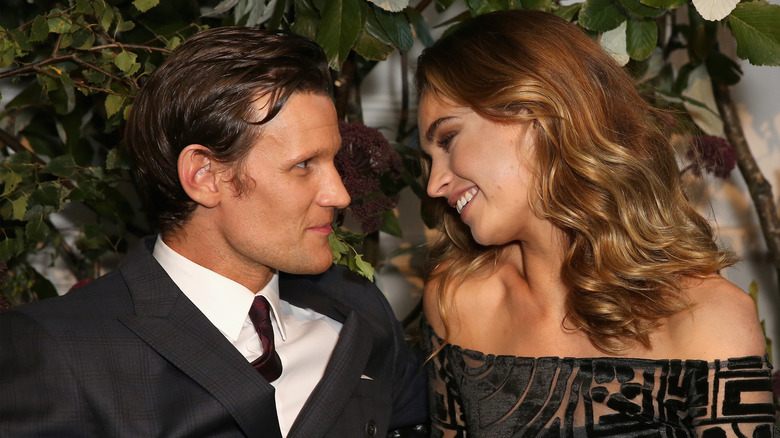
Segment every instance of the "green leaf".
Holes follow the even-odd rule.
[[[28,195],[23,194],[16,199],[11,201],[12,209],[12,220],[17,220],[21,221],[24,217],[27,210],[29,199]]]
[[[56,181],[51,181],[40,184],[30,196],[30,201],[41,205],[54,207],[54,210],[58,211],[63,208],[70,190],[65,187],[60,183]]]
[[[429,47],[434,44],[434,40],[431,35],[429,26],[420,12],[413,8],[408,8],[403,11],[409,21],[412,25],[412,29],[417,38],[425,47]]]
[[[384,60],[395,50],[393,46],[385,44],[366,31],[362,31],[354,46],[354,50],[363,57],[369,60],[381,61]]]
[[[604,32],[617,28],[622,23],[626,20],[626,17],[618,6],[611,0],[587,0],[584,4],[579,15],[579,23],[587,29],[595,31]]]
[[[354,260],[356,269],[353,269],[361,275],[368,279],[368,280],[373,281],[374,277],[374,270],[373,266],[369,263],[363,260],[361,254],[356,254]]]
[[[0,68],[4,68],[10,66],[14,61],[16,57],[17,52],[19,48],[17,44],[8,38],[3,38],[5,39],[0,39]]]
[[[72,34],[68,33],[66,34],[61,35],[59,42],[59,49],[65,49],[70,48],[73,43],[73,39]]]
[[[0,260],[5,261],[9,261],[24,251],[24,237],[18,234],[13,237],[3,233],[2,238],[0,238]]]
[[[31,29],[30,36],[28,41],[33,42],[43,42],[48,37],[49,31],[49,26],[46,19],[42,16],[38,15],[33,21]]]
[[[341,259],[341,255],[348,253],[348,247],[346,243],[336,235],[333,231],[328,237],[329,241],[333,254],[335,260]]]
[[[644,60],[650,57],[654,50],[658,39],[658,29],[654,20],[628,20],[626,31],[626,46],[627,52],[632,59],[640,60]]]
[[[12,171],[8,171],[5,175],[4,180],[4,190],[0,196],[5,197],[10,194],[16,189],[23,179],[22,176],[17,173]]]
[[[575,16],[580,12],[583,3],[573,3],[573,4],[565,6],[558,7],[554,10],[554,14],[568,21],[572,21]]]
[[[737,55],[743,59],[747,59],[752,65],[780,65],[780,21],[780,5],[770,4],[762,0],[740,3],[728,18],[728,22],[737,41]]]
[[[697,65],[691,63],[687,63],[680,67],[674,85],[671,89],[673,93],[677,94],[681,94],[684,90],[688,88],[690,76],[697,67]]]
[[[128,155],[122,147],[116,147],[111,149],[107,155],[106,163],[106,167],[108,170],[121,169],[132,170],[132,159]]]
[[[135,67],[136,71],[139,67],[140,69],[140,64],[136,63],[137,54],[133,53],[124,50],[116,56],[113,61],[116,66],[123,72],[128,74],[132,74],[131,72]]]
[[[403,10],[409,6],[409,0],[367,0],[372,3],[382,10],[390,12],[399,12]]]
[[[294,0],[295,20],[291,27],[292,31],[298,34],[312,39],[316,39],[317,30],[320,17],[317,11],[309,0]]]
[[[133,4],[139,11],[143,13],[156,6],[159,4],[159,0],[133,0]]]
[[[15,42],[20,54],[33,50],[33,45],[31,44],[27,35],[23,30],[18,28],[10,31],[11,36]],[[0,34],[2,31],[2,26],[0,26]]]
[[[667,9],[671,10],[681,6],[687,3],[687,0],[641,0],[641,3],[654,8]]]
[[[520,0],[515,1],[511,0],[466,0],[465,2],[470,12],[473,16],[484,14],[486,13],[519,7],[522,3]]]
[[[102,27],[105,31],[109,30],[111,25],[113,22],[115,16],[113,8],[109,7],[106,7],[101,14],[100,23]]]
[[[125,98],[122,96],[111,94],[109,94],[105,100],[106,116],[109,118],[118,113],[121,107],[124,102]]]
[[[70,32],[72,23],[68,17],[63,15],[58,16],[53,16],[47,20],[47,24],[50,32],[54,33],[63,34]]]
[[[120,20],[117,24],[116,31],[119,32],[127,32],[135,28],[135,23],[131,21],[123,20],[120,16]]]
[[[87,179],[89,180],[80,181],[77,187],[70,193],[69,198],[71,202],[78,203],[88,200],[100,200],[104,198],[104,196],[101,190],[102,186],[98,180],[94,179]]]
[[[411,25],[407,20],[405,15],[401,13],[391,13],[375,8],[374,12],[378,22],[391,42],[392,45],[403,51],[408,51],[413,46],[414,40]]]
[[[8,169],[11,171],[19,173],[27,173],[31,167],[31,160],[32,156],[30,151],[24,150],[23,151],[15,153],[11,155],[2,162],[3,167]]]
[[[288,0],[277,0],[273,8],[273,12],[266,25],[266,29],[276,30],[280,28],[287,6]]]
[[[543,11],[550,11],[553,5],[553,0],[522,0],[522,7],[525,9]]]
[[[73,47],[79,50],[87,50],[93,46],[96,38],[92,32],[87,29],[80,29],[73,34]]]
[[[49,234],[50,230],[48,226],[43,219],[42,215],[34,220],[28,221],[25,227],[25,236],[28,241],[37,242],[41,242],[45,241]]]
[[[76,171],[76,164],[73,155],[68,154],[60,156],[54,158],[41,169],[40,173],[50,174],[62,178],[69,178],[73,176]]]
[[[640,18],[652,18],[657,17],[667,12],[663,9],[648,6],[642,3],[638,0],[620,0],[620,3],[633,15]]]
[[[181,44],[182,40],[179,36],[173,36],[173,37],[169,39],[166,43],[166,49],[173,51],[179,44]]]
[[[92,6],[92,2],[88,0],[76,0],[76,8],[75,13],[80,14],[90,15],[96,13]]]
[[[367,18],[363,32],[369,33],[373,37],[383,44],[390,46],[394,48],[393,42],[384,29],[378,19],[376,14],[374,13],[374,9],[367,3],[360,3],[363,5],[362,10],[363,16]]]
[[[322,22],[329,24],[318,29],[316,40],[323,48],[328,58],[330,67],[336,70],[340,69],[362,29],[364,21],[361,13],[359,0],[333,0],[328,2],[322,16]]]
[[[76,103],[75,90],[75,86],[73,82],[68,73],[63,71],[60,76],[61,88],[65,95],[65,105],[61,112],[59,108],[57,108],[59,113],[63,114],[69,114],[75,109]]]

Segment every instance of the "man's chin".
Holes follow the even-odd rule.
[[[320,274],[328,270],[333,264],[332,252],[329,257],[313,258],[303,263],[298,264],[285,271],[286,273],[301,275],[313,275]]]

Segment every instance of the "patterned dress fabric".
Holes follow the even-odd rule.
[[[605,357],[589,358],[569,358],[549,357],[535,358],[491,355],[447,344],[427,364],[430,388],[429,400],[433,437],[695,437],[777,437],[773,404],[764,401],[771,392],[771,365],[766,357],[747,357],[709,362],[701,360],[666,360]],[[438,350],[444,341],[423,321],[424,342],[428,354]]]

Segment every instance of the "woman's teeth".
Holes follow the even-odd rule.
[[[456,206],[456,211],[460,214],[464,207],[471,201],[478,191],[478,188],[473,188],[463,194],[461,198],[457,201]]]

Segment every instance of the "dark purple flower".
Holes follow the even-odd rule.
[[[697,175],[701,175],[703,171],[710,173],[717,177],[725,179],[729,177],[736,164],[736,153],[733,147],[726,139],[715,136],[705,135],[692,138],[687,154],[687,158],[691,160],[690,170]]]
[[[402,159],[385,137],[378,130],[359,123],[349,123],[341,121],[339,127],[342,139],[342,147],[335,159],[335,164],[352,200],[349,208],[353,216],[360,222],[363,233],[369,233],[377,231],[381,225],[383,212],[394,209],[398,202],[398,196],[389,196],[381,191],[380,178],[389,178],[394,181],[399,178],[402,170]]]

